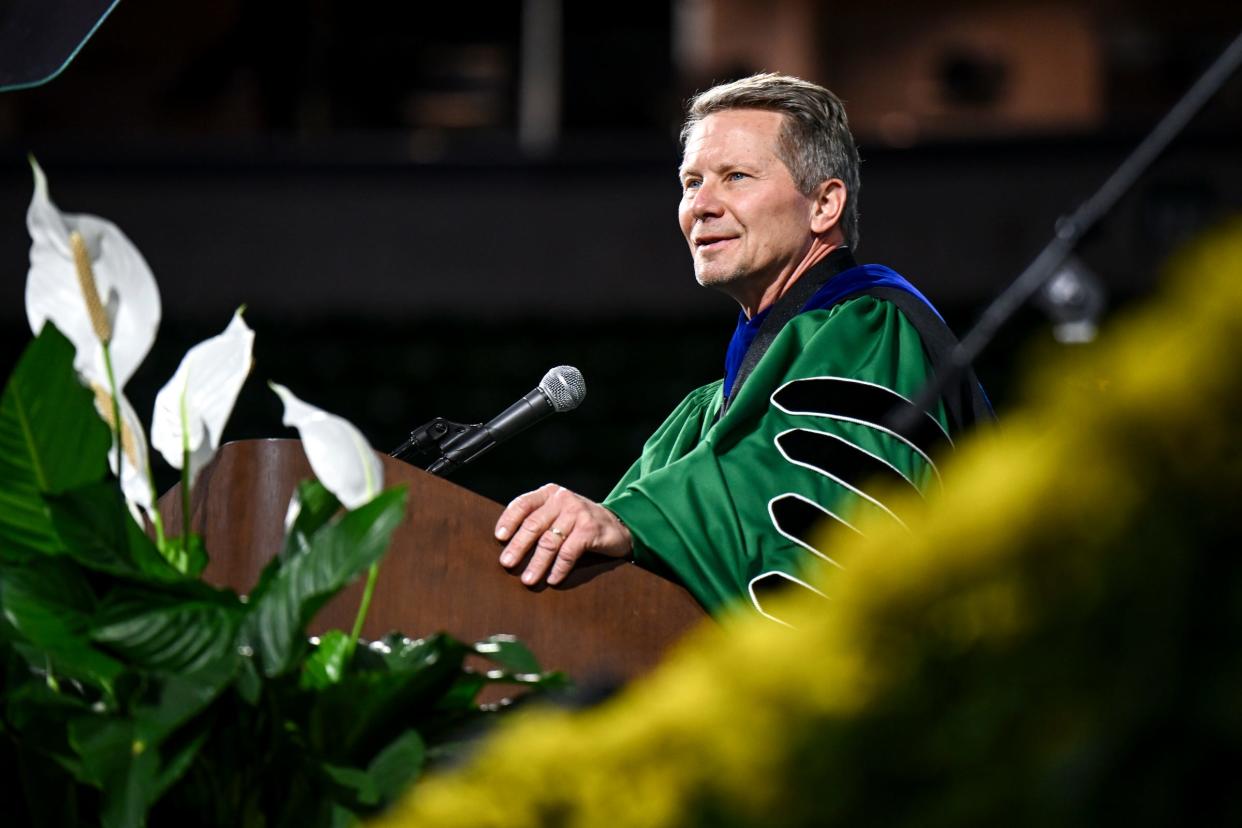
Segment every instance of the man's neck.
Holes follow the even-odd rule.
[[[840,241],[826,241],[817,237],[813,239],[806,253],[797,265],[780,274],[760,292],[753,296],[735,296],[747,318],[750,319],[772,306],[794,285],[801,276],[841,246]]]

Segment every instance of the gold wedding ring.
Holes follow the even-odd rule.
[[[554,526],[549,531],[553,534],[559,538],[564,538],[564,532],[559,528]]]

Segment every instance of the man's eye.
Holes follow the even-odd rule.
[[[683,182],[683,190],[689,190],[694,189],[700,186],[701,181],[696,179],[689,179]]]
[[[740,180],[748,177],[746,173],[735,171],[728,174],[727,178],[732,181]]]

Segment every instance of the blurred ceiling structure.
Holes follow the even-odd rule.
[[[349,3],[339,0],[163,4],[149,0],[125,0],[59,81],[36,91],[0,96],[0,140],[10,142],[58,133],[89,131],[135,136],[202,137],[300,138],[400,132],[413,158],[511,144],[539,157],[553,151],[562,137],[603,132],[662,135],[675,128],[682,98],[709,83],[758,71],[783,71],[825,83],[847,101],[854,127],[863,139],[898,147],[929,141],[1077,134],[1147,123],[1167,106],[1242,23],[1240,7],[1198,0],[1176,4],[1106,0],[892,2],[881,6],[803,0],[694,0],[632,5],[601,26],[595,10],[561,0],[486,0],[470,4]],[[1235,83],[1212,117],[1235,127],[1242,118],[1242,96]]]
[[[688,385],[715,377],[736,307],[695,285],[676,222],[678,133],[683,102],[698,89],[756,71],[783,71],[823,83],[844,98],[863,157],[861,259],[888,263],[917,281],[961,331],[1048,240],[1058,217],[1084,200],[1242,27],[1242,5],[1196,0],[1170,4],[1153,0],[954,0],[852,4],[819,0],[676,0],[609,7],[558,0],[484,0],[455,4],[330,0],[121,0],[66,69],[46,85],[0,94],[0,268],[0,304],[12,354],[24,343],[22,306],[29,151],[39,157],[62,209],[103,214],[125,228],[160,278],[168,335],[189,344],[245,302],[258,329],[266,319],[281,325],[281,355],[269,344],[261,359],[300,389],[323,383],[367,433],[399,443],[400,429],[437,415],[486,418],[558,361],[579,363],[596,389],[574,422],[593,424],[539,443],[540,457],[496,458],[490,492],[498,496],[552,477],[599,497],[650,428]],[[1179,242],[1225,213],[1242,209],[1242,79],[1234,78],[1077,254],[1113,304],[1143,295]],[[1005,382],[1016,342],[1000,344],[981,374],[993,390]],[[265,396],[240,432],[270,435],[275,417]],[[453,397],[464,410],[428,409],[422,390]],[[151,386],[172,367],[152,368]]]

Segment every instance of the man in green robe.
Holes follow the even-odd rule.
[[[922,492],[940,483],[933,459],[949,441],[950,423],[960,424],[986,408],[976,384],[966,386],[964,402],[909,413],[907,427],[893,429],[893,411],[907,408],[932,373],[929,341],[941,345],[952,336],[928,301],[902,277],[882,265],[855,265],[850,250],[857,238],[858,157],[841,102],[826,89],[789,76],[759,75],[711,89],[692,100],[684,131],[679,220],[700,284],[722,290],[742,306],[722,379],[691,392],[647,442],[638,460],[601,505],[553,483],[514,499],[496,524],[503,566],[515,567],[524,560],[523,584],[560,583],[585,551],[634,560],[678,579],[712,613],[742,599],[767,616],[762,597],[773,585],[809,587],[804,572],[808,565],[832,564],[831,549],[817,548],[815,528],[830,524],[850,533],[862,512],[874,511],[900,522],[902,518],[884,501],[904,486]]]

